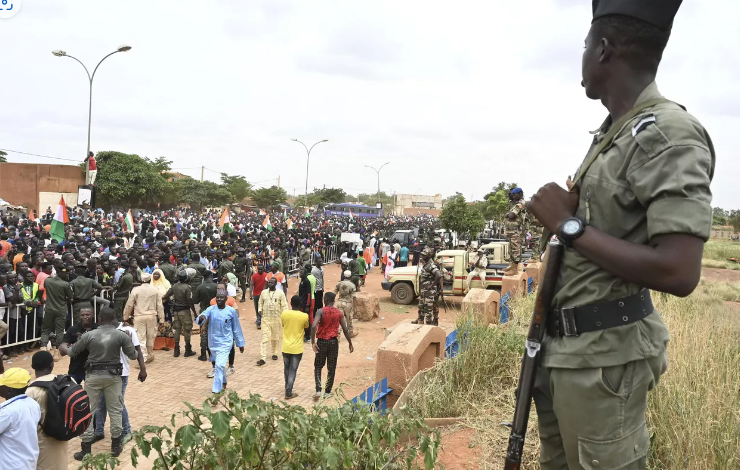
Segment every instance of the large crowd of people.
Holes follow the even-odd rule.
[[[82,450],[74,455],[78,460],[90,453],[93,443],[104,438],[105,416],[110,416],[113,455],[119,455],[131,431],[124,399],[130,369],[138,369],[138,380],[147,380],[146,365],[154,359],[155,342],[160,338],[175,357],[192,357],[212,363],[213,393],[224,390],[234,369],[235,349],[244,350],[244,338],[236,307],[249,296],[256,314],[255,328],[263,330],[258,367],[282,354],[285,373],[285,399],[294,399],[293,385],[305,343],[310,343],[315,353],[316,400],[331,394],[338,355],[338,336],[343,331],[353,352],[353,296],[364,285],[366,273],[376,265],[383,271],[409,262],[409,251],[431,240],[439,222],[433,216],[372,218],[331,216],[319,211],[311,214],[231,212],[228,226],[219,223],[221,211],[196,211],[185,209],[131,213],[69,209],[63,239],[51,229],[53,214],[50,207],[42,218],[0,215],[0,356],[4,361],[38,348],[33,361],[39,364],[36,383],[49,377],[54,363],[67,354],[70,358],[67,376],[86,390],[95,420],[82,436]],[[38,468],[67,468],[56,456],[66,453],[66,446],[50,445],[39,424]],[[7,395],[39,387],[14,368]],[[332,292],[324,280],[324,262],[342,263],[340,280]],[[388,242],[387,238],[397,230],[415,229],[408,243]],[[296,295],[287,298],[289,274],[297,275]],[[200,326],[200,340],[190,341],[194,325]],[[327,368],[326,382],[321,381],[323,367]],[[348,232],[352,241],[341,241]]]

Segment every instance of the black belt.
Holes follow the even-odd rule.
[[[113,375],[121,375],[123,370],[123,365],[119,362],[117,363],[88,363],[85,368],[86,372],[106,371],[111,373]]]
[[[85,299],[75,299],[77,300],[73,300],[73,304],[84,303],[82,302],[91,303],[91,299],[83,300]]]
[[[548,335],[557,337],[568,336],[578,336],[583,333],[598,331],[637,322],[651,314],[654,310],[649,290],[643,289],[638,293],[624,298],[601,302],[583,306],[564,308],[551,312],[548,316],[546,328]]]

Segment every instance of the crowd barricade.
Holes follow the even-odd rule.
[[[5,349],[29,343],[33,343],[40,341],[44,310],[44,306],[40,305],[31,311],[23,304],[8,306],[2,316],[2,321],[8,325],[8,330],[0,342],[0,349]],[[97,299],[95,297],[91,300],[94,308],[94,322],[97,322],[97,314],[100,310]],[[73,311],[71,308],[67,317],[67,323],[68,327],[74,325],[74,318]],[[111,302],[111,290],[103,290],[99,296]]]

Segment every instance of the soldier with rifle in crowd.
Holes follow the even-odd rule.
[[[582,64],[583,84],[587,97],[600,100],[609,111],[573,181],[567,179],[568,192],[554,182],[541,187],[526,207],[546,227],[545,237],[554,232],[565,246],[551,245],[545,256],[545,268],[526,345],[514,417],[504,469],[519,470],[531,400],[535,400],[540,436],[540,469],[545,470],[608,469],[645,470],[651,441],[645,419],[648,392],[656,387],[668,364],[666,354],[669,332],[652,303],[650,290],[686,297],[699,283],[704,243],[710,235],[712,217],[710,185],[715,168],[715,154],[710,137],[699,121],[679,105],[661,97],[654,80],[681,0],[593,0],[593,21],[585,42]]]
[[[414,324],[419,324],[438,325],[439,310],[438,299],[442,292],[442,278],[440,270],[434,259],[434,253],[431,247],[426,247],[421,254],[421,262],[418,266],[417,271],[420,271],[419,278],[420,292],[418,312],[418,319],[411,322]]]

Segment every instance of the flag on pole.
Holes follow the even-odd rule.
[[[305,215],[305,217],[310,217],[310,212],[308,208],[306,208]]]
[[[50,229],[50,234],[52,239],[61,242],[65,239],[65,226],[69,221],[68,215],[65,202],[62,195],[56,213],[52,221]]]
[[[287,222],[287,229],[290,230],[293,228],[293,221],[290,219],[288,219]]]
[[[124,224],[127,232],[134,233],[135,231],[134,222],[132,214],[130,208],[126,215],[124,220]]]
[[[273,228],[270,222],[269,215],[267,215],[264,220],[262,224],[262,226],[268,230],[269,232],[273,231]]]
[[[266,215],[266,212],[262,209],[259,210],[259,215]]]
[[[354,218],[353,214],[350,208],[349,212],[349,216],[352,221]]]
[[[36,218],[34,214],[34,210],[31,210],[29,214],[29,220],[33,222],[34,221],[36,221]]]
[[[221,228],[223,233],[229,233],[233,231],[230,222],[230,217],[229,208],[230,207],[226,206],[219,220],[218,224]]]
[[[284,208],[284,218],[288,219],[287,218],[287,208]]]

